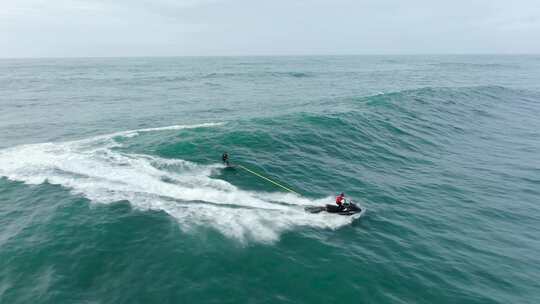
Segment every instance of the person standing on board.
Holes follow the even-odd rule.
[[[226,152],[224,152],[222,156],[222,160],[223,162],[226,166],[230,166],[229,157],[228,153]]]

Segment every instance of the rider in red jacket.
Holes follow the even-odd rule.
[[[344,208],[343,204],[345,201],[345,197],[344,193],[342,193],[336,197],[336,203],[338,206],[340,210]]]

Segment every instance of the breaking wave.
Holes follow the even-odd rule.
[[[220,122],[195,125],[181,125],[125,131],[74,141],[25,145],[0,150],[0,175],[10,179],[31,184],[51,183],[63,186],[71,190],[73,194],[84,196],[93,202],[106,204],[121,201],[129,201],[134,208],[145,210],[161,210],[174,217],[185,232],[199,226],[210,226],[226,236],[244,242],[251,240],[263,242],[272,242],[278,240],[281,233],[301,226],[336,229],[351,222],[352,218],[331,216],[323,214],[305,214],[302,205],[323,204],[328,198],[315,201],[289,193],[274,193],[243,190],[214,176],[224,167],[220,164],[203,165],[180,159],[168,159],[155,156],[125,152],[118,148],[122,147],[121,139],[136,137],[143,132],[159,132],[198,128],[219,128]]]

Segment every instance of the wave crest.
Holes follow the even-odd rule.
[[[198,226],[211,226],[228,237],[244,242],[250,240],[265,242],[272,242],[278,240],[281,233],[299,226],[305,226],[335,229],[351,222],[351,218],[323,215],[311,215],[304,212],[303,205],[324,203],[325,199],[314,201],[291,194],[245,191],[223,180],[212,177],[214,173],[222,168],[221,164],[202,165],[179,159],[166,159],[154,156],[120,152],[117,148],[122,146],[117,137],[131,137],[143,132],[215,127],[222,125],[213,123],[198,125],[141,129],[114,133],[71,142],[49,143],[26,145],[0,150],[0,175],[30,184],[38,184],[46,182],[61,185],[71,190],[74,194],[81,195],[96,203],[109,203],[126,200],[135,208],[146,210],[162,210],[174,217],[186,232]]]

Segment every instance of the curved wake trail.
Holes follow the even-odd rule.
[[[180,159],[166,159],[153,156],[121,152],[115,150],[122,145],[115,139],[133,137],[145,132],[217,127],[222,124],[216,123],[143,129],[120,132],[75,141],[26,145],[0,150],[0,175],[30,184],[38,184],[46,182],[61,185],[70,189],[75,194],[82,195],[94,202],[109,203],[125,200],[129,201],[135,208],[146,210],[163,210],[175,218],[184,230],[189,231],[198,226],[211,226],[226,236],[242,241],[252,240],[270,242],[277,240],[282,232],[303,226],[335,229],[351,222],[352,218],[331,216],[324,214],[306,214],[300,205],[323,204],[326,200],[314,201],[288,193],[268,193],[242,190],[226,181],[210,177],[223,167],[219,164],[209,165],[200,165]]]

